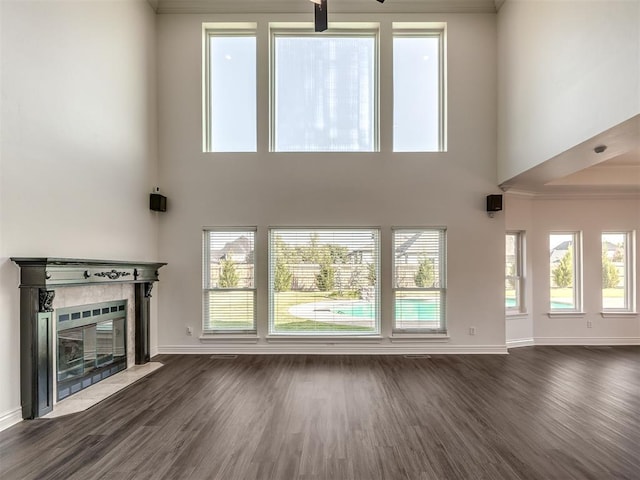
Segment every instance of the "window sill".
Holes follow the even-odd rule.
[[[614,318],[619,317],[617,318],[630,317],[637,317],[639,313],[635,312],[625,311],[604,311],[600,313],[603,319],[604,318]]]
[[[199,337],[200,343],[214,343],[237,344],[254,344],[258,343],[258,337],[256,333],[251,332],[246,334],[226,334],[208,333],[203,334]]]
[[[507,320],[513,320],[529,318],[527,317],[529,316],[527,312],[507,312],[505,316]]]
[[[293,342],[304,343],[340,344],[355,343],[370,343],[379,344],[382,340],[382,336],[378,335],[364,336],[338,336],[316,335],[268,335],[266,339],[268,343],[289,343]]]
[[[548,312],[548,314],[547,314],[549,318],[582,318],[586,315],[586,312],[570,311],[572,312]]]
[[[390,338],[390,342],[416,342],[443,343],[448,342],[450,339],[449,335],[445,333],[439,334],[413,333],[394,333]]]

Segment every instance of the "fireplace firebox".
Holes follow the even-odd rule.
[[[127,368],[126,343],[126,320],[127,304],[126,300],[56,309],[57,362],[56,366],[57,400],[61,400],[122,370]]]

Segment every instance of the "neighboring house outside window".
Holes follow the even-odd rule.
[[[445,229],[439,228],[399,228],[393,230],[393,255],[394,332],[413,332],[446,333],[445,313],[446,299],[446,270]]]
[[[203,333],[238,332],[256,332],[256,295],[255,278],[256,274],[255,243],[256,229],[208,229],[204,230],[203,255]]]
[[[633,252],[634,238],[633,232],[609,232],[601,234],[602,254],[602,311],[611,313],[620,312],[635,312],[634,288],[635,280],[633,273],[634,251]]]

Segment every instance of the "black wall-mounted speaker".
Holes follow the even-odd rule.
[[[503,210],[503,206],[502,200],[503,196],[500,194],[490,194],[492,195],[487,195],[486,200],[486,208],[487,212],[494,212]]]
[[[165,212],[167,208],[167,198],[161,194],[155,193],[150,193],[150,203],[149,205],[151,210],[154,211]]]

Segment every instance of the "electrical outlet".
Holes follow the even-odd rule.
[[[592,328],[592,321],[588,320],[587,323],[587,328]]]
[[[469,327],[469,335],[475,335],[476,333],[476,327]]]
[[[186,333],[188,336],[192,336],[193,334],[193,330],[191,326],[187,326],[186,329]]]

